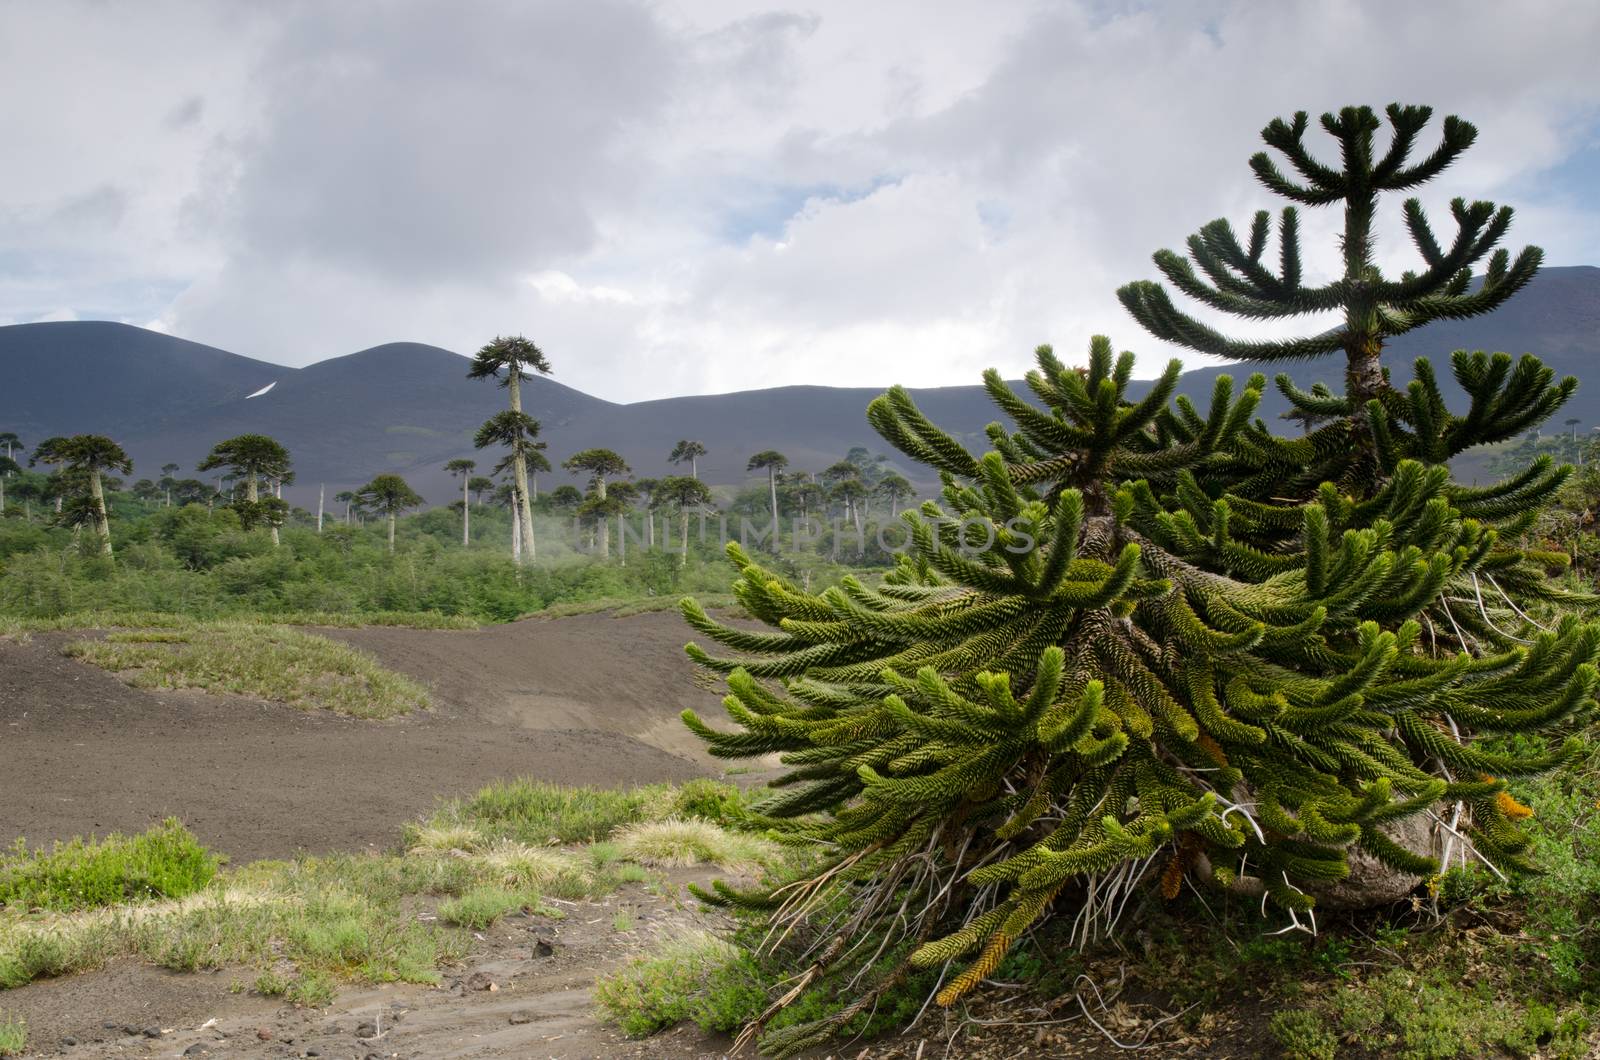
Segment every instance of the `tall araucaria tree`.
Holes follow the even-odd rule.
[[[540,451],[545,448],[545,443],[537,439],[541,429],[539,422],[515,409],[496,413],[480,427],[474,438],[474,446],[480,449],[499,445],[507,450],[507,455],[492,469],[495,475],[510,470],[513,475],[512,487],[515,492],[512,506],[514,529],[514,553],[520,563],[524,541],[528,558],[536,558],[536,548],[532,532],[531,509],[527,492],[528,468],[537,461],[549,468]]]
[[[669,455],[669,462],[674,465],[680,465],[688,462],[691,466],[691,477],[698,480],[698,470],[697,463],[699,457],[707,454],[708,450],[704,444],[697,440],[684,439],[678,442]]]
[[[463,547],[470,547],[470,485],[473,479],[473,473],[477,466],[474,460],[463,458],[455,458],[446,463],[445,470],[454,477],[459,477],[462,481]]]
[[[531,379],[530,370],[548,376],[553,369],[544,353],[532,342],[521,336],[496,337],[476,353],[467,376],[474,379],[494,378],[508,390],[510,413],[522,418],[521,383]],[[513,446],[510,459],[518,496],[515,512],[530,559],[535,555],[531,504],[528,486],[527,449]],[[525,421],[534,425],[529,437],[537,437],[538,422],[524,417]],[[492,418],[484,428],[495,422]],[[484,437],[480,428],[479,437]]]
[[[772,521],[772,548],[775,553],[778,549],[781,536],[777,486],[778,475],[788,466],[788,458],[776,450],[765,450],[752,455],[747,464],[747,471],[765,470],[769,481],[770,514]]]
[[[563,468],[575,474],[588,474],[592,495],[585,505],[585,513],[597,518],[599,555],[603,560],[609,558],[609,516],[617,513],[614,506],[608,504],[607,483],[610,478],[629,473],[631,469],[620,455],[609,449],[594,448],[578,452],[562,463]]]
[[[131,474],[132,462],[118,444],[104,436],[86,434],[51,438],[39,444],[29,461],[61,466],[62,479],[69,490],[81,483],[80,504],[87,518],[83,520],[92,524],[100,541],[100,552],[108,557],[113,553],[103,479],[110,472]]]
[[[264,524],[269,528],[274,546],[279,545],[279,529],[288,507],[276,496],[261,497],[260,482],[264,479],[270,482],[283,482],[290,476],[291,457],[284,446],[269,436],[258,434],[243,434],[218,443],[196,467],[197,472],[226,468],[235,476],[243,478],[246,484],[246,495],[243,501],[236,501],[232,506],[238,511],[242,525],[247,529]]]
[[[1302,143],[1303,114],[1264,131],[1304,181],[1290,182],[1265,155],[1251,163],[1264,185],[1304,205],[1343,204],[1345,274],[1322,288],[1301,284],[1296,213],[1283,214],[1277,271],[1263,265],[1270,219],[1259,215],[1245,244],[1216,221],[1188,244],[1205,280],[1170,252],[1156,258],[1173,286],[1219,309],[1257,318],[1333,309],[1346,321],[1337,331],[1297,341],[1232,342],[1179,312],[1156,283],[1124,287],[1123,302],[1158,336],[1210,352],[1275,360],[1345,352],[1344,392],[1325,396],[1277,381],[1295,405],[1335,417],[1303,437],[1278,438],[1254,415],[1266,377],[1218,378],[1207,409],[1175,394],[1181,366],[1174,360],[1142,395],[1130,389],[1134,358],[1095,338],[1086,369],[1073,370],[1042,346],[1024,400],[990,370],[984,386],[1017,429],[989,426],[990,450],[977,455],[929,421],[900,387],[873,401],[867,418],[899,452],[940,472],[944,500],[905,514],[912,548],[879,588],[852,579],[813,595],[731,548],[743,608],[773,631],[726,626],[686,599],[687,621],[731,655],[688,647],[699,664],[728,675],[731,733],[684,717],[719,757],[778,755],[793,769],[754,809],[780,835],[824,852],[821,869],[775,893],[718,886],[706,898],[765,912],[797,961],[798,985],[746,1031],[749,1039],[786,1002],[830,990],[841,1000],[832,1016],[764,1033],[762,1055],[792,1055],[867,1011],[914,968],[942,969],[937,1002],[951,1006],[994,972],[1017,939],[1059,912],[1078,943],[1112,928],[1152,868],[1169,897],[1184,881],[1262,898],[1297,926],[1348,872],[1355,851],[1389,868],[1402,891],[1440,868],[1405,822],[1449,820],[1474,855],[1508,873],[1533,867],[1506,779],[1556,768],[1578,749],[1552,736],[1552,725],[1595,708],[1600,631],[1549,576],[1567,557],[1526,547],[1524,535],[1568,474],[1544,456],[1506,481],[1480,488],[1453,483],[1447,461],[1468,446],[1515,437],[1556,410],[1576,387],[1530,357],[1456,352],[1451,365],[1469,408],[1449,412],[1426,359],[1403,391],[1390,384],[1381,341],[1432,318],[1486,313],[1529,278],[1540,252],[1494,253],[1476,290],[1465,270],[1505,233],[1511,213],[1484,203],[1454,205],[1459,235],[1442,248],[1413,200],[1402,210],[1425,267],[1389,281],[1373,266],[1372,219],[1378,193],[1420,185],[1472,143],[1472,126],[1447,118],[1442,146],[1410,162],[1427,109],[1389,107],[1390,143],[1375,152],[1376,114],[1356,107],[1322,119],[1342,148],[1340,165],[1316,161]],[[1484,737],[1515,733],[1514,750],[1491,749]]]
[[[356,501],[365,508],[383,514],[387,517],[387,533],[388,551],[393,554],[395,547],[397,516],[403,511],[422,505],[425,501],[400,476],[393,474],[380,474],[356,492]]]

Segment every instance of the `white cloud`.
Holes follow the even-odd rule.
[[[1115,304],[1117,284],[1153,274],[1148,255],[1219,215],[1243,224],[1254,209],[1278,205],[1252,182],[1245,161],[1271,116],[1356,102],[1421,101],[1477,122],[1481,144],[1424,197],[1439,212],[1451,195],[1503,198],[1520,208],[1514,240],[1541,242],[1554,263],[1600,262],[1600,211],[1558,176],[1595,142],[1600,86],[1590,72],[1600,10],[1579,0],[1458,4],[1452,16],[1368,0],[1282,3],[811,2],[797,9],[731,0],[543,0],[539,2],[221,5],[173,0],[130,8],[82,1],[0,10],[0,89],[31,104],[0,113],[0,133],[12,147],[0,186],[0,317],[24,320],[55,310],[155,321],[177,335],[296,365],[399,338],[470,350],[493,334],[524,330],[552,355],[562,381],[615,400],[798,382],[964,384],[990,363],[1016,372],[1041,340],[1072,354],[1096,331],[1147,354],[1146,368],[1165,358]],[[1312,268],[1332,267],[1332,216],[1305,218]],[[1390,222],[1384,265],[1408,261]]]

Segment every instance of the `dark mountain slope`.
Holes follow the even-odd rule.
[[[379,471],[400,471],[434,501],[447,500],[452,486],[439,467],[453,456],[477,457],[485,470],[496,458],[470,449],[475,427],[506,402],[502,389],[466,378],[467,360],[441,348],[409,343],[388,344],[300,369],[283,368],[122,325],[83,323],[0,327],[0,429],[16,429],[32,442],[47,433],[96,429],[125,442],[144,476],[169,459],[190,467],[216,440],[248,430],[272,434],[292,449],[299,478],[296,501],[314,500],[316,482],[326,482],[331,491],[359,484]],[[669,473],[666,456],[678,438],[698,438],[711,450],[700,466],[702,476],[712,483],[741,482],[749,454],[770,447],[786,453],[795,468],[819,470],[859,444],[879,453],[886,447],[865,422],[864,409],[877,388],[789,387],[621,404],[602,401],[541,376],[524,387],[525,408],[543,423],[553,463],[580,449],[602,445],[619,450],[641,476]],[[1562,375],[1576,375],[1586,384],[1559,418],[1578,417],[1584,430],[1600,422],[1600,268],[1549,268],[1497,313],[1474,321],[1436,323],[1392,342],[1388,359],[1397,383],[1404,385],[1415,356],[1430,355],[1448,380],[1448,353],[1457,348],[1535,352]],[[935,422],[981,445],[981,429],[997,415],[980,386],[916,389],[913,396]],[[1304,388],[1319,380],[1338,384],[1343,366],[1337,357],[1311,364],[1263,367],[1269,377],[1284,369]],[[1184,374],[1182,391],[1203,400],[1220,372],[1242,379],[1253,366],[1204,367]],[[1122,340],[1138,352],[1147,371],[1168,355],[1134,336],[1126,322],[1116,322]],[[1272,387],[1260,413],[1288,432],[1296,428],[1275,419],[1287,406]],[[1057,349],[1068,358],[1081,352],[1088,336],[1058,336]],[[275,380],[272,391],[247,400],[244,396]],[[576,481],[557,470],[553,482]]]
[[[440,348],[416,343],[390,343],[285,373],[278,385],[262,396],[221,403],[178,424],[168,424],[158,431],[133,431],[126,442],[135,456],[192,466],[216,440],[245,431],[265,433],[282,440],[293,453],[301,497],[310,483],[324,481],[342,487],[358,484],[379,471],[408,471],[472,453],[471,438],[480,423],[506,404],[505,392],[490,383],[466,379],[467,359]],[[523,384],[524,408],[556,438],[577,420],[609,420],[611,411],[620,408],[543,377]]]
[[[297,371],[155,332],[112,322],[51,322],[0,327],[0,421],[31,444],[50,435],[92,432],[124,437],[233,401]]]

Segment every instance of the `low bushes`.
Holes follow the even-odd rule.
[[[114,834],[98,841],[78,839],[54,845],[49,851],[29,851],[20,837],[8,853],[0,854],[0,905],[63,912],[102,907],[124,902],[158,898],[181,898],[205,887],[217,873],[218,861],[178,820],[169,818],[161,825],[132,838]]]

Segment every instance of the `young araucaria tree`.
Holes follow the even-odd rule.
[[[1305,116],[1267,126],[1265,137],[1305,180],[1294,184],[1264,155],[1252,163],[1264,185],[1304,205],[1343,205],[1345,274],[1324,288],[1302,285],[1294,210],[1280,220],[1278,268],[1262,265],[1271,226],[1260,214],[1244,244],[1220,221],[1189,242],[1193,265],[1168,252],[1156,260],[1174,286],[1209,305],[1253,318],[1342,311],[1343,327],[1306,340],[1242,343],[1226,339],[1179,312],[1155,283],[1125,287],[1123,301],[1154,334],[1209,352],[1271,360],[1347,352],[1345,392],[1332,397],[1278,381],[1293,403],[1334,418],[1303,437],[1278,438],[1254,415],[1266,378],[1218,379],[1207,409],[1179,396],[1176,360],[1141,397],[1129,389],[1134,358],[1096,337],[1086,370],[1072,369],[1041,347],[1025,401],[990,370],[985,387],[1015,427],[989,426],[990,451],[976,456],[925,418],[899,387],[871,403],[868,420],[899,451],[941,473],[944,500],[906,514],[912,549],[878,588],[854,579],[812,595],[734,550],[740,600],[771,632],[726,626],[685,600],[688,622],[732,655],[688,648],[699,664],[727,674],[732,733],[684,718],[721,757],[779,754],[792,769],[757,808],[778,834],[826,851],[820,870],[779,890],[744,893],[720,884],[709,899],[764,911],[798,967],[789,1001],[813,989],[850,999],[829,1018],[766,1032],[763,1055],[785,1056],[827,1036],[919,968],[938,975],[937,1002],[950,1006],[993,972],[1018,938],[1055,914],[1076,944],[1112,927],[1152,868],[1170,897],[1184,881],[1262,897],[1298,925],[1359,854],[1408,875],[1438,871],[1431,857],[1399,840],[1398,823],[1448,809],[1458,835],[1503,872],[1530,867],[1505,779],[1554,768],[1576,749],[1544,735],[1554,723],[1593,707],[1600,626],[1577,618],[1549,574],[1564,558],[1523,547],[1523,534],[1567,473],[1543,459],[1509,481],[1474,489],[1453,483],[1446,461],[1470,445],[1513,437],[1551,413],[1574,389],[1530,357],[1456,353],[1451,365],[1470,402],[1462,414],[1446,410],[1428,361],[1403,391],[1389,384],[1381,340],[1435,318],[1487,312],[1529,278],[1540,252],[1494,253],[1476,290],[1467,272],[1507,230],[1510,210],[1457,202],[1458,236],[1442,247],[1414,201],[1403,212],[1425,267],[1390,281],[1373,265],[1372,220],[1377,194],[1425,182],[1473,141],[1472,126],[1448,118],[1442,145],[1414,164],[1409,154],[1430,112],[1392,106],[1389,146],[1374,154],[1378,116],[1362,107],[1322,119],[1343,150],[1340,166],[1315,161],[1302,144]],[[1485,736],[1518,733],[1517,753],[1493,750]]]

